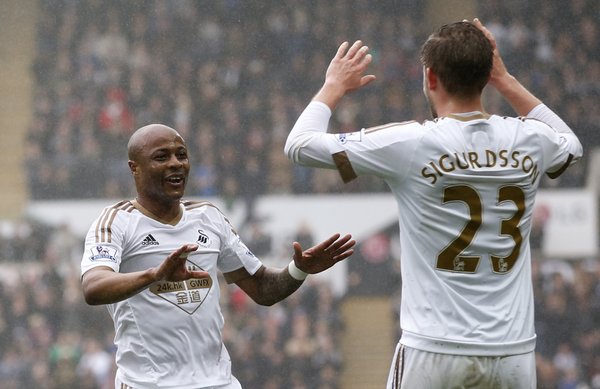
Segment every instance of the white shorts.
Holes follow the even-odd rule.
[[[456,388],[489,389],[536,389],[536,379],[535,352],[523,354],[499,357],[489,357],[452,355],[427,352],[407,347],[398,343],[388,378],[387,389],[437,389]]]
[[[197,388],[200,389],[242,389],[242,387],[239,381],[233,376],[231,376],[232,379],[231,383],[223,385],[207,387]],[[135,388],[131,386],[129,386],[123,383],[117,378],[115,378],[115,389],[144,389],[142,388]]]

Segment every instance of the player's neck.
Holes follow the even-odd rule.
[[[162,223],[174,225],[178,223],[182,216],[183,212],[179,201],[168,204],[162,204],[144,201],[144,198],[137,197],[133,202],[134,206],[143,214]]]
[[[480,98],[470,100],[449,98],[436,105],[436,110],[439,117],[444,117],[453,114],[457,114],[480,111],[481,112],[485,112]]]

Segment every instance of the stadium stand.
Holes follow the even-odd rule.
[[[191,192],[200,195],[254,196],[266,193],[338,192],[341,186],[325,172],[315,172],[286,164],[281,153],[283,138],[306,101],[322,82],[320,73],[341,39],[362,39],[370,44],[375,58],[373,70],[381,80],[348,101],[335,119],[332,127],[355,131],[359,126],[411,118],[427,119],[427,110],[421,90],[421,69],[417,60],[420,41],[429,33],[422,22],[423,7],[390,1],[379,2],[375,8],[365,1],[354,1],[351,8],[338,1],[320,4],[302,0],[285,9],[277,2],[261,2],[260,6],[245,2],[221,2],[208,8],[202,2],[121,2],[101,4],[91,1],[74,2],[57,0],[42,2],[34,70],[36,83],[33,116],[27,143],[28,177],[33,199],[56,198],[127,197],[127,169],[123,144],[133,129],[151,122],[162,122],[175,127],[193,142],[195,175]],[[590,16],[598,13],[597,1],[578,1],[563,9],[559,1],[543,2],[543,12],[537,13],[535,23],[525,23],[523,11],[535,8],[536,0],[520,4],[494,2],[488,7],[481,7],[480,16],[493,30],[510,69],[576,129],[588,151],[600,143],[597,136],[599,110],[593,102],[599,95],[598,26]],[[545,183],[554,187],[581,187],[584,183],[584,167],[559,181]],[[340,189],[351,192],[382,190],[386,188],[367,179]],[[488,100],[489,111],[510,114],[510,109],[493,95]],[[360,99],[368,109],[357,111],[355,102]]]
[[[283,155],[283,141],[296,116],[321,82],[321,71],[341,40],[364,39],[375,55],[374,70],[380,81],[347,101],[334,120],[335,129],[353,130],[364,124],[428,117],[421,89],[421,70],[417,61],[419,44],[427,34],[423,8],[408,1],[381,1],[376,8],[370,1],[221,1],[208,8],[203,1],[139,1],[115,2],[47,0],[39,2],[35,58],[32,70],[34,81],[32,111],[24,155],[32,200],[114,198],[130,196],[124,144],[131,131],[142,124],[159,121],[175,127],[192,141],[194,175],[190,195],[252,200],[265,193],[317,193],[385,191],[383,184],[365,179],[344,188],[335,175],[291,166]],[[64,227],[52,227],[26,219],[0,224],[0,381],[2,388],[57,388],[112,389],[114,362],[111,321],[104,308],[84,305],[79,282],[80,238]],[[477,13],[492,29],[511,70],[576,129],[591,159],[558,181],[543,181],[545,189],[597,187],[597,152],[600,117],[599,4],[596,0],[559,1],[530,0],[526,1],[489,1]],[[235,288],[223,288],[226,322],[225,339],[234,361],[234,373],[247,388],[302,388],[335,389],[352,387],[345,375],[347,368],[356,370],[348,359],[354,347],[366,347],[363,342],[348,346],[345,330],[358,331],[347,319],[362,312],[331,293],[327,284],[312,280],[294,297],[272,308],[257,307]],[[536,304],[538,387],[547,389],[600,388],[600,268],[597,258],[550,260],[538,255],[534,260]],[[493,94],[487,96],[489,111],[511,114],[511,110]],[[388,302],[393,322],[397,317],[395,298]],[[369,109],[356,110],[358,99]],[[382,353],[391,358],[392,344]]]

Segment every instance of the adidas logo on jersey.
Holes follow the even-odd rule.
[[[149,234],[143,239],[144,240],[140,243],[145,246],[148,245],[159,245],[159,242],[151,235],[153,234]]]

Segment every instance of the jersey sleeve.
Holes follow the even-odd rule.
[[[326,133],[331,113],[330,109],[325,104],[318,102],[311,102],[300,116],[288,137],[284,151],[290,160],[303,166],[334,168],[338,170],[344,182],[348,182],[360,175],[370,174],[384,178],[401,177],[406,173],[410,161],[416,150],[422,131],[422,126],[416,122],[393,123],[349,133],[332,134]]]
[[[239,269],[243,267],[251,275],[255,274],[262,265],[262,263],[251,251],[244,243],[226,218],[219,212],[222,218],[221,223],[221,230],[223,235],[221,241],[221,253],[220,253],[217,266],[222,273],[228,273]]]
[[[545,124],[538,123],[540,130],[540,137],[542,145],[544,149],[544,160],[547,162],[545,171],[550,178],[555,178],[561,175],[568,167],[576,162],[582,157],[583,151],[582,145],[578,138],[566,123],[555,113],[543,104],[539,104],[528,113],[527,117],[535,119]]]
[[[103,266],[108,267],[117,272],[119,271],[123,249],[124,232],[123,219],[119,214],[119,210],[114,207],[106,207],[99,217],[93,222],[88,231],[85,239],[83,256],[81,262],[81,276],[91,269],[96,267]]]
[[[538,136],[543,149],[544,159],[544,170],[550,178],[556,178],[562,174],[567,168],[578,161],[582,156],[583,152],[581,143],[575,134],[571,132],[560,132],[546,124],[534,119],[529,121],[533,123],[538,129]]]
[[[331,111],[328,106],[320,102],[314,101],[307,106],[298,119],[292,130],[288,136],[284,149],[285,154],[295,163],[306,166],[326,168],[336,168],[331,154],[342,150],[337,147],[333,134],[327,134],[327,128],[331,115]]]

